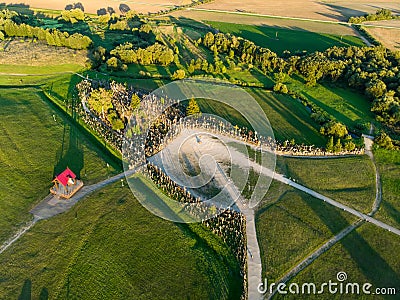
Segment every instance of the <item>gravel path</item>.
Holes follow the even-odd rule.
[[[345,237],[354,230],[361,226],[365,221],[359,218],[356,222],[342,230],[342,231],[333,237],[324,244],[318,249],[308,256],[302,261],[287,272],[276,284],[286,283],[303,270],[307,267],[316,259],[330,249],[334,245]],[[373,140],[372,136],[363,135],[365,147],[365,153],[369,156],[373,163],[375,169],[376,187],[376,195],[371,212],[367,215],[372,216],[379,210],[382,198],[380,177],[375,161],[372,150]],[[275,290],[271,293],[267,293],[265,298],[270,299],[276,294],[277,290]],[[373,128],[371,124],[370,134],[372,134]]]

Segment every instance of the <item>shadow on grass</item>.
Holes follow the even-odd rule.
[[[18,296],[18,300],[31,300],[32,298],[32,284],[31,280],[27,279],[24,282],[23,287],[22,287],[20,295]]]
[[[400,225],[400,214],[399,210],[398,210],[390,203],[386,201],[382,201],[382,206],[383,210],[387,213],[387,215],[393,219],[394,221],[395,222]]]
[[[271,26],[266,24],[258,25],[233,24],[218,22],[208,22],[215,27],[220,29],[222,32],[231,33],[249,40],[262,47],[265,47],[275,52],[280,56],[286,50],[299,55],[305,54],[304,51],[311,53],[317,51],[323,51],[333,46],[359,46],[363,45],[362,40],[355,36],[346,36],[324,33],[313,32],[296,26],[290,26],[286,27],[280,26]]]
[[[322,13],[318,12],[320,15],[335,19],[339,21],[346,21],[352,16],[361,16],[365,15],[365,12],[363,11],[358,10],[342,6],[324,2],[319,2],[319,3],[328,7],[333,13],[331,14],[327,13]],[[337,14],[332,14],[334,13],[336,13]]]
[[[397,284],[399,281],[399,277],[395,270],[386,262],[378,252],[373,249],[364,237],[355,230],[354,231],[340,241],[340,242],[364,276],[368,279],[371,284],[376,287],[383,286],[386,284],[392,284],[393,280],[397,278]],[[339,210],[332,207],[329,211],[320,208],[321,203],[306,201],[302,200],[308,205],[319,218],[328,228],[334,236],[341,230],[351,225],[342,215]],[[344,270],[349,274],[352,270]],[[337,266],[338,269],[344,266]],[[326,206],[329,204],[322,203]],[[315,203],[319,205],[314,205]]]

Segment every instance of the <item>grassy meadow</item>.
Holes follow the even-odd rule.
[[[396,299],[400,282],[400,262],[396,254],[397,250],[400,246],[400,238],[394,234],[370,224],[366,223],[351,233],[312,263],[312,264],[292,279],[288,284],[295,282],[300,285],[307,282],[313,282],[319,287],[322,283],[332,281],[337,283],[336,274],[339,272],[347,272],[347,282],[356,283],[360,283],[360,290],[365,282],[372,284],[370,291],[375,293],[375,288],[388,288],[393,287],[397,288],[396,296],[392,295],[385,296],[374,294],[375,295],[365,295],[360,291],[360,295],[341,295],[339,294],[333,295],[327,292],[321,295],[313,295],[307,296],[307,299],[343,299],[344,297],[347,299]],[[290,295],[278,296],[273,299],[298,299],[298,295]]]
[[[53,177],[68,166],[87,184],[95,182],[105,178],[110,175],[120,171],[120,166],[115,164],[113,159],[107,157],[98,146],[93,144],[83,132],[68,120],[64,118],[63,114],[47,101],[40,89],[30,88],[1,88],[0,93],[0,159],[1,171],[0,180],[2,188],[0,192],[0,241],[6,240],[16,228],[31,217],[29,213],[30,208],[48,194]]]
[[[375,199],[375,173],[373,165],[370,159],[366,156],[353,156],[355,157],[322,159],[291,158],[283,157],[278,157],[278,172],[286,175],[286,177],[295,179],[298,183],[318,192],[337,201],[364,213],[370,212]]]
[[[276,181],[273,181],[268,192],[256,214],[256,226],[261,256],[263,270],[262,277],[267,278],[271,282],[273,282],[282,276],[295,265],[333,236],[356,220],[355,217],[311,196]]]
[[[252,41],[257,45],[268,48],[280,55],[286,50],[287,50],[293,53],[297,52],[306,51],[310,53],[316,51],[322,51],[333,46],[363,46],[364,44],[360,38],[354,36],[348,35],[343,36],[324,33],[319,33],[306,31],[299,28],[292,29],[276,27],[239,24],[210,21],[206,21],[208,24],[222,32],[229,33],[245,38]]]
[[[349,127],[354,127],[358,121],[369,122],[374,121],[374,116],[370,109],[370,101],[363,95],[357,92],[347,88],[335,86],[329,83],[323,84],[318,84],[314,87],[308,87],[304,85],[304,80],[299,76],[295,75],[287,80],[286,84],[290,90],[296,91],[321,108],[336,119]]]
[[[380,209],[376,215],[376,218],[395,227],[400,227],[400,155],[399,151],[392,151],[381,149],[376,149],[374,152],[376,162],[380,175],[382,187],[382,201]]]
[[[122,189],[119,183],[98,191],[84,199],[66,213],[38,223],[9,250],[0,257],[0,299],[11,299],[19,295],[22,300],[31,295],[35,299],[44,294],[50,299],[185,299],[190,295],[190,299],[239,299],[241,282],[237,264],[227,245],[209,231],[198,225],[181,225],[166,221],[153,215],[140,205],[126,186]]]
[[[320,134],[316,123],[311,119],[309,114],[304,105],[288,96],[273,93],[259,89],[246,89],[250,95],[254,97],[264,111],[271,124],[276,139],[281,141],[294,138],[299,143],[303,143],[319,145],[323,145],[326,143],[324,138]],[[241,114],[232,108],[215,101],[205,100],[198,99],[198,103],[202,112],[207,113],[215,114],[229,121],[234,125],[243,126],[248,126],[248,124],[241,115]]]

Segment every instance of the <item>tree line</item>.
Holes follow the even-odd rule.
[[[156,43],[145,48],[141,48],[135,49],[133,43],[127,43],[118,46],[111,51],[110,54],[116,57],[124,63],[128,64],[133,63],[142,65],[159,64],[164,66],[168,66],[170,64],[174,61],[174,54],[173,50],[166,46],[158,43]]]
[[[378,9],[375,13],[369,14],[367,14],[363,16],[358,16],[350,17],[348,21],[350,23],[354,23],[358,24],[367,21],[389,20],[397,18],[397,17],[393,15],[391,11],[389,9],[385,9],[381,8],[383,9]]]
[[[37,39],[45,42],[49,45],[56,46],[62,46],[74,49],[85,49],[89,48],[92,44],[92,40],[90,38],[79,33],[70,34],[56,29],[46,29],[39,27],[32,26],[24,23],[19,24],[12,19],[17,15],[8,13],[7,11],[2,11],[0,14],[0,37],[15,37],[13,36],[22,37],[37,38]]]

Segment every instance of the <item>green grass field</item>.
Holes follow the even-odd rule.
[[[252,41],[257,45],[268,48],[280,55],[281,55],[284,50],[288,50],[292,52],[301,51],[305,50],[309,52],[322,51],[333,46],[349,46],[353,45],[358,46],[363,46],[364,44],[360,38],[346,35],[344,36],[322,33],[310,32],[298,28],[294,29],[275,27],[252,25],[238,24],[210,21],[205,22],[224,33],[230,33],[247,39]]]
[[[96,146],[89,141],[86,135],[64,117],[62,113],[49,103],[39,89],[29,88],[1,88],[0,93],[0,157],[1,173],[0,180],[2,188],[0,190],[0,241],[3,241],[10,236],[14,229],[30,218],[29,209],[48,194],[53,176],[68,166],[86,183],[98,181],[120,170],[120,166],[115,164],[113,159],[109,158]],[[107,169],[107,161],[110,167]]]
[[[318,192],[339,202],[366,213],[370,212],[375,199],[375,175],[373,165],[370,159],[366,156],[356,156],[356,157],[321,159],[288,158],[278,157],[278,170],[289,178],[295,179],[298,183]]]
[[[290,90],[297,91],[336,119],[349,127],[353,127],[358,121],[369,122],[374,121],[374,116],[370,109],[370,101],[363,95],[355,91],[348,89],[331,85],[332,84],[318,84],[314,87],[309,87],[305,86],[303,81],[299,76],[295,75],[288,79],[287,85]]]
[[[49,299],[239,299],[241,282],[237,264],[227,245],[209,231],[198,225],[179,225],[156,217],[143,208],[134,198],[128,187],[121,188],[120,184],[115,184],[97,192],[81,201],[68,212],[48,220],[39,222],[9,250],[0,256],[0,299],[11,299],[31,295],[33,299],[38,299],[40,294],[47,294]]]
[[[314,121],[311,119],[309,114],[304,105],[288,96],[273,93],[257,88],[249,88],[245,90],[257,100],[270,122],[276,139],[282,141],[294,138],[297,143],[302,143],[320,145],[326,144],[324,137],[321,136]],[[199,99],[198,102],[202,112],[214,114],[219,116],[227,120],[233,124],[242,127],[248,125],[239,112],[221,103],[214,101],[207,100],[207,101]]]
[[[76,64],[62,64],[58,65],[38,66],[13,65],[0,65],[0,73],[15,74],[38,75],[44,75],[56,73],[75,72],[79,71],[83,69],[82,65]]]
[[[366,295],[362,294],[358,295],[345,294],[341,295],[338,293],[334,295],[328,293],[326,288],[324,294],[307,296],[307,299],[398,299],[398,289],[400,285],[400,261],[397,254],[400,246],[400,238],[394,234],[370,224],[365,224],[346,237],[339,243],[335,245],[327,252],[321,256],[308,267],[291,280],[288,284],[295,282],[300,285],[304,283],[315,283],[319,288],[322,283],[331,281],[338,282],[336,276],[338,272],[347,272],[347,283],[360,283],[360,290],[365,282],[372,284],[370,291],[375,293],[375,288],[386,288],[393,287],[397,288],[396,296]],[[298,299],[300,295],[287,295],[274,297],[274,299]]]
[[[355,221],[355,217],[348,214],[332,206],[281,183],[273,181],[269,190],[263,202],[256,215],[256,223],[257,235],[260,247],[263,270],[263,278],[267,278],[272,282],[282,276],[295,265],[320,246],[330,238],[351,223]]]
[[[382,201],[380,209],[375,217],[393,226],[399,228],[400,226],[400,157],[400,151],[392,151],[380,149],[374,150],[374,153],[376,162],[380,173],[382,188]]]
[[[298,101],[288,96],[269,92],[261,89],[246,89],[258,102],[265,112],[272,126],[276,138],[281,141],[294,139],[298,143],[313,144],[319,146],[325,145],[325,139],[319,132],[319,126],[311,119],[310,114],[306,107]]]

